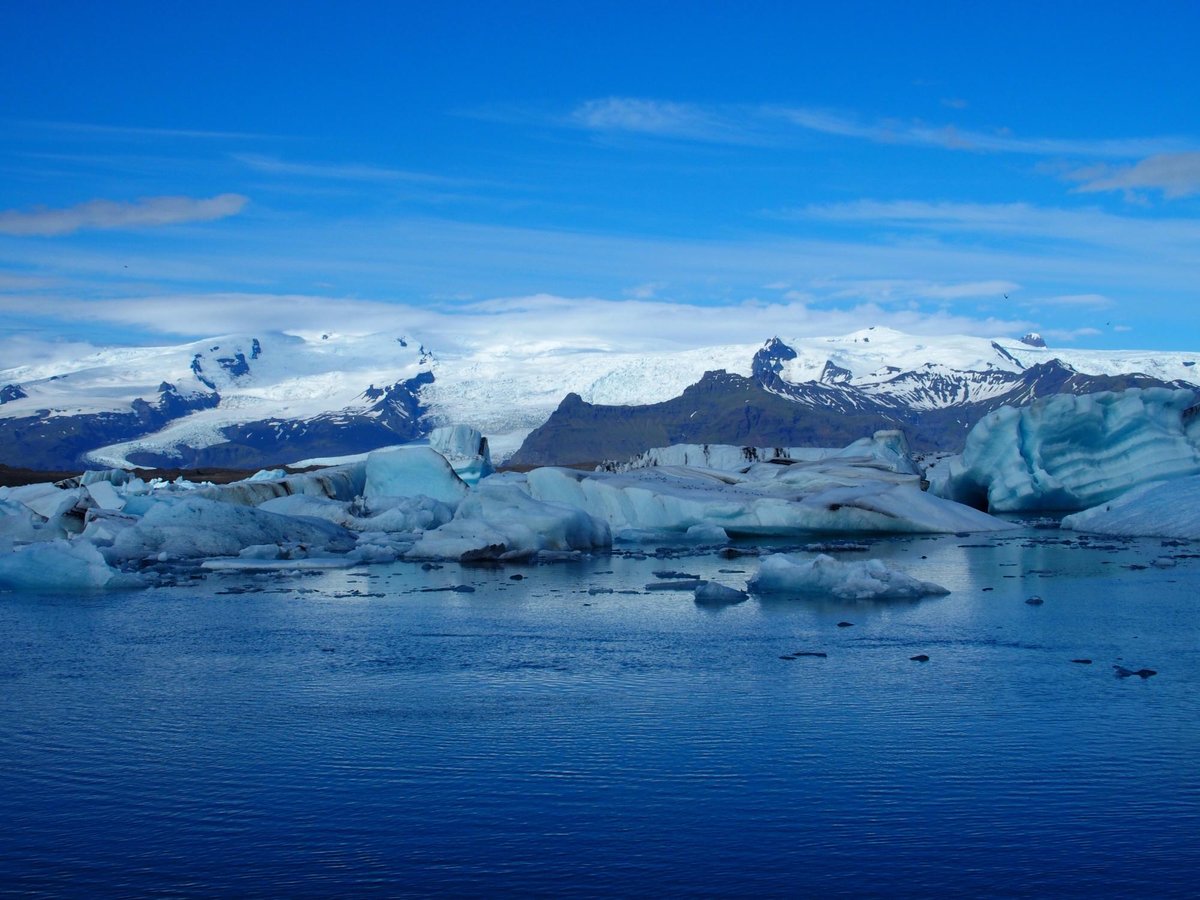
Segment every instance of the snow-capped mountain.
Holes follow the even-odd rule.
[[[326,335],[311,339],[283,334],[228,336],[171,347],[107,349],[71,362],[0,369],[0,463],[48,469],[127,464],[256,467],[312,457],[354,453],[419,437],[440,424],[471,424],[490,437],[494,456],[529,463],[595,460],[679,441],[774,444],[844,443],[880,427],[903,426],[917,447],[956,446],[969,423],[1001,403],[1023,403],[1043,394],[1158,384],[1197,385],[1200,354],[1048,349],[1037,335],[997,340],[960,336],[923,338],[877,327],[834,338],[771,339],[761,346],[735,345],[655,353],[633,353],[607,348],[546,350],[509,347],[436,354],[404,334],[360,336]]]

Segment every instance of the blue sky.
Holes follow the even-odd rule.
[[[1006,335],[1034,329],[1071,346],[1195,349],[1200,343],[1195,306],[1200,297],[1200,3],[837,3],[208,3],[185,9],[154,3],[37,3],[3,5],[0,14],[0,354],[0,366],[84,342],[153,343],[239,331],[427,331],[445,342],[520,341],[546,335],[585,346],[679,345],[844,331],[875,323],[916,331]],[[642,318],[662,321],[663,306],[679,310],[672,333],[646,333]]]

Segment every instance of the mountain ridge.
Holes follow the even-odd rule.
[[[1064,390],[1074,392],[1162,385],[1197,388],[1196,352],[1055,350],[1014,339],[909,335],[886,328],[866,328],[848,335],[797,339],[774,336],[760,345],[735,345],[656,352],[602,348],[523,351],[520,347],[456,348],[437,354],[406,333],[306,338],[288,334],[230,335],[168,347],[104,349],[82,359],[0,370],[0,463],[46,469],[137,464],[260,467],[316,456],[333,456],[416,439],[438,425],[470,423],[488,435],[498,459],[592,462],[629,445],[634,453],[673,441],[794,445],[848,442],[878,427],[902,427],[916,447],[957,444],[969,424],[990,408]],[[567,458],[583,454],[583,421],[597,423],[586,460]],[[555,447],[552,436],[581,435]]]

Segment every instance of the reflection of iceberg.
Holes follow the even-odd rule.
[[[927,596],[949,594],[947,589],[934,583],[920,581],[878,560],[844,562],[823,554],[807,560],[775,553],[763,559],[757,572],[748,583],[749,590],[758,593],[788,593],[819,596],[830,596],[843,600],[890,599],[913,599]]]
[[[999,512],[1045,509],[1083,509],[1109,500],[1138,485],[1200,473],[1200,418],[1194,414],[1196,397],[1192,391],[1151,388],[1077,396],[1064,394],[1047,397],[1021,409],[1004,407],[986,416],[969,433],[962,456],[941,467],[940,478],[930,488],[941,496]]]

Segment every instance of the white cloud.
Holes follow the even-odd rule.
[[[24,236],[53,236],[69,234],[82,229],[131,229],[219,219],[238,214],[249,201],[243,195],[229,193],[203,199],[180,196],[145,197],[130,203],[99,199],[60,209],[38,208],[0,211],[0,234]]]
[[[755,301],[713,306],[646,300],[617,300],[549,295],[497,298],[437,310],[378,301],[311,295],[210,293],[176,294],[102,300],[32,297],[5,301],[9,312],[144,329],[152,333],[193,338],[235,332],[287,331],[306,335],[332,331],[355,334],[404,332],[445,353],[528,352],[530,347],[648,351],[760,342],[777,333],[796,337],[846,333],[871,323],[916,333],[1018,334],[1033,327],[1033,322],[887,309],[871,303],[859,303],[844,309],[814,309],[803,303],[767,303]]]
[[[831,298],[857,298],[878,303],[891,303],[914,300],[949,301],[971,299],[1000,299],[1020,288],[1020,284],[1005,280],[992,280],[943,283],[917,279],[831,279],[816,281],[815,286],[828,290]]]
[[[1103,166],[1081,169],[1067,175],[1068,179],[1082,182],[1075,190],[1080,192],[1133,191],[1144,189],[1161,191],[1165,197],[1173,199],[1200,193],[1200,152],[1184,152],[1159,154],[1146,158],[1131,166],[1119,167]]]

